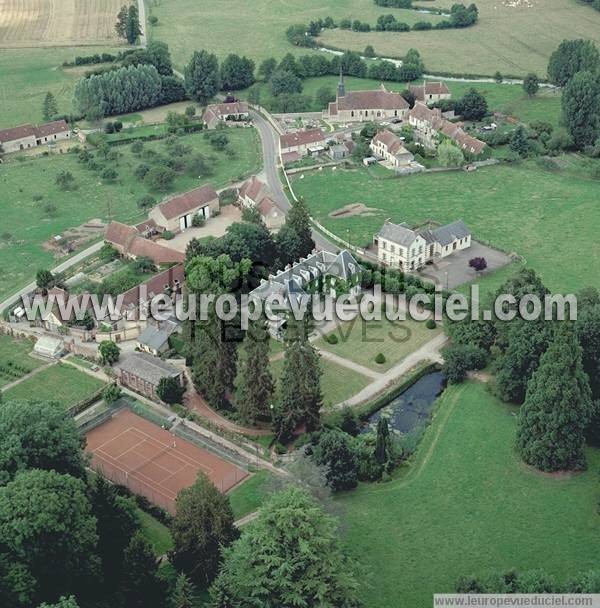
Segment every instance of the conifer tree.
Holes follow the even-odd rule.
[[[52,117],[58,114],[58,109],[55,97],[51,92],[47,92],[46,96],[45,96],[42,109],[44,120],[48,121],[52,119]]]
[[[270,370],[269,359],[269,337],[264,320],[251,322],[244,338],[243,348],[244,354],[241,358],[241,364],[237,379],[237,386],[236,405],[241,418],[245,423],[254,424],[258,418],[269,417],[274,388],[273,378]]]
[[[392,448],[388,422],[384,416],[381,416],[378,421],[375,451],[375,458],[380,465],[384,465],[390,461],[392,457]]]
[[[577,470],[585,467],[584,444],[584,432],[591,413],[591,395],[588,380],[582,366],[582,351],[572,327],[565,322],[560,328],[551,344],[541,359],[539,367],[529,382],[525,400],[520,412],[517,439],[517,447],[524,461],[544,471]]]
[[[125,38],[127,39],[128,43],[132,45],[135,44],[142,31],[140,26],[138,10],[136,5],[133,4],[129,6],[126,23],[125,24]]]
[[[295,262],[300,258],[308,256],[316,246],[312,239],[309,212],[303,199],[299,199],[293,203],[291,208],[287,216],[285,225],[282,227],[277,236],[277,242],[280,253],[280,258],[282,265]]]
[[[191,581],[186,575],[185,573],[181,573],[177,578],[171,601],[171,608],[193,608],[195,604],[195,587]]]

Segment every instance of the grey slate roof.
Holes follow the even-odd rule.
[[[180,370],[164,361],[146,353],[135,353],[128,357],[121,363],[117,366],[121,370],[127,372],[154,385],[158,385],[159,381],[164,377],[176,377],[180,375]]]
[[[418,233],[410,229],[404,224],[395,224],[386,222],[377,235],[383,238],[405,247],[409,247],[414,241],[418,235]]]
[[[159,350],[168,342],[169,336],[169,332],[163,329],[158,329],[152,326],[148,326],[138,337],[137,342],[152,349]]]
[[[471,232],[462,220],[457,220],[447,225],[431,230],[431,232],[435,240],[443,246],[448,245],[457,240],[469,236]]]

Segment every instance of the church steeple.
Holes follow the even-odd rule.
[[[338,88],[337,95],[338,98],[343,97],[345,97],[345,90],[344,77],[342,67],[340,64],[340,80],[338,84]]]

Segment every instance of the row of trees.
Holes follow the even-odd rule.
[[[510,322],[494,319],[490,321],[468,320],[447,324],[447,330],[454,342],[446,354],[446,367],[450,381],[460,381],[469,369],[484,367],[491,359],[494,375],[492,391],[504,401],[521,404],[517,437],[517,447],[524,461],[544,471],[575,470],[586,467],[583,449],[585,436],[597,442],[600,431],[598,408],[600,389],[597,379],[600,368],[600,295],[595,289],[585,289],[578,296],[578,320],[573,322],[539,319],[533,321],[523,319],[519,314]],[[495,295],[512,294],[518,303],[526,294],[534,294],[543,301],[549,292],[535,272],[528,269],[519,272],[502,286]]]

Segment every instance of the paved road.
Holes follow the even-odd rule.
[[[279,174],[278,163],[279,135],[271,124],[265,118],[255,111],[251,111],[253,122],[259,133],[261,139],[263,151],[263,167],[262,176],[272,192],[274,200],[286,215],[291,207],[290,201],[282,185]],[[339,248],[315,230],[311,234],[318,248],[333,252],[337,252]]]
[[[52,269],[53,274],[62,272],[82,261],[89,256],[98,252],[102,247],[105,241],[100,241],[78,253],[61,264]],[[0,314],[7,308],[18,300],[24,295],[33,291],[36,287],[36,283],[32,282],[10,297],[0,303]]]
[[[146,9],[144,0],[137,0],[138,7],[138,11],[139,21],[142,32],[139,37],[139,46],[145,48],[147,45],[147,39],[146,30],[148,25],[146,17]]]

